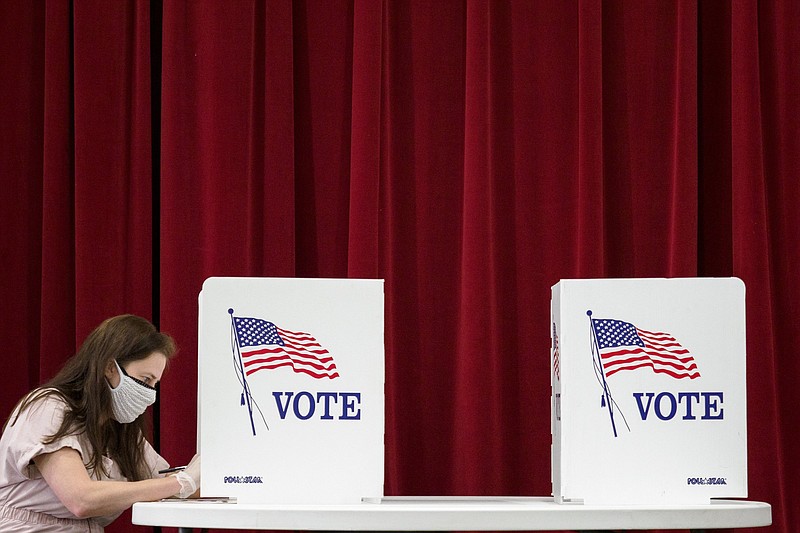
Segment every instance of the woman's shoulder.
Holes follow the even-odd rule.
[[[6,432],[21,439],[30,438],[37,442],[52,444],[68,442],[71,447],[78,447],[84,430],[80,423],[71,419],[71,404],[65,395],[55,389],[35,389],[23,399],[13,416],[9,419]]]
[[[32,391],[23,399],[23,403],[32,406],[40,407],[44,406],[49,408],[60,407],[62,408],[68,406],[68,402],[63,392],[55,388],[37,388]]]
[[[45,412],[51,416],[57,413],[61,413],[68,408],[69,404],[62,392],[54,388],[38,388],[30,392],[20,401],[11,418],[11,421],[16,421],[19,417],[26,418],[39,416]]]

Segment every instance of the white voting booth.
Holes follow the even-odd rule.
[[[552,288],[551,310],[552,430],[552,470],[553,496],[557,502],[582,501],[586,504],[703,504],[716,497],[747,497],[747,462],[745,346],[745,286],[736,278],[686,278],[682,279],[626,279],[562,280]]]
[[[199,297],[198,378],[198,447],[202,455],[201,492],[204,496],[235,497],[239,503],[339,504],[358,503],[365,497],[383,496],[384,454],[384,303],[383,280],[267,278],[217,278],[206,279]]]

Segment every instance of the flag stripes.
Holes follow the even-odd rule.
[[[557,333],[555,324],[553,324],[553,335],[552,333],[553,341],[553,371],[556,379],[560,381],[560,366],[559,345]]]
[[[664,332],[653,332],[637,328],[632,324],[616,320],[602,319],[591,319],[595,330],[603,368],[607,377],[621,371],[648,367],[654,372],[668,375],[676,379],[695,379],[701,376],[693,356],[671,334]]]
[[[326,378],[333,379],[340,377],[336,365],[328,350],[322,347],[313,335],[303,332],[296,332],[277,327],[275,324],[261,319],[234,317],[234,324],[245,373],[248,376],[260,370],[272,370],[287,366],[297,373],[303,373],[318,379]]]

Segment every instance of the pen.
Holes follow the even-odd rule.
[[[185,466],[180,466],[178,467],[174,467],[165,469],[158,471],[158,474],[165,474],[183,470],[187,467]]]

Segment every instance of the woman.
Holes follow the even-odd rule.
[[[156,500],[172,496],[187,497],[195,493],[199,485],[199,457],[195,457],[185,470],[165,477],[157,473],[169,466],[144,438],[144,411],[156,398],[156,385],[175,350],[174,342],[145,319],[130,314],[107,319],[89,335],[77,353],[52,380],[24,397],[12,413],[0,439],[0,532],[99,532],[135,502]]]

